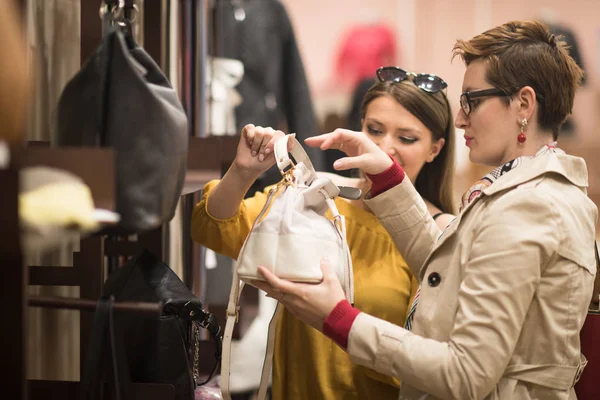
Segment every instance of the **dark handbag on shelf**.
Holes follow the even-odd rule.
[[[580,333],[581,345],[581,350],[588,362],[575,386],[576,395],[579,400],[596,400],[600,399],[600,301],[600,255],[597,243],[595,244],[596,264],[597,268],[592,299],[587,317]]]
[[[116,186],[116,211],[122,216],[119,225],[106,233],[127,234],[156,228],[173,217],[183,186],[187,166],[188,132],[187,116],[176,91],[151,57],[135,41],[131,33],[131,23],[137,12],[132,0],[126,0],[123,7],[119,7],[117,0],[105,0],[103,17],[104,27],[103,39],[96,51],[85,63],[79,72],[68,82],[59,99],[56,123],[56,143],[60,146],[100,146],[114,149],[116,156],[115,172]]]
[[[141,315],[117,315],[117,321],[123,330],[128,364],[133,382],[170,384],[175,387],[177,400],[194,400],[194,392],[197,385],[203,384],[200,380],[199,366],[200,358],[206,358],[208,354],[200,354],[201,329],[206,329],[215,342],[215,371],[220,361],[221,353],[221,330],[214,315],[203,310],[201,303],[170,268],[149,251],[145,250],[140,254],[131,258],[120,268],[111,274],[105,284],[103,291],[105,295],[111,295],[119,301],[163,302],[163,315],[159,318],[152,318]]]
[[[127,361],[125,357],[125,350],[121,330],[116,328],[113,313],[114,297],[103,297],[98,300],[83,368],[80,387],[81,400],[100,400],[104,398],[103,392],[110,388],[113,392],[113,400],[132,400],[133,391]],[[103,384],[108,383],[108,388]]]

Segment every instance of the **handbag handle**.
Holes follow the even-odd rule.
[[[275,142],[274,153],[278,169],[284,177],[290,166],[294,165],[288,154],[288,141],[293,139],[293,146],[291,151],[290,151],[297,163],[301,162],[305,165],[308,175],[305,180],[309,186],[317,177],[317,173],[308,155],[298,140],[290,135],[286,135]],[[339,190],[338,195],[344,198],[354,200],[360,199],[362,195],[362,191],[358,188],[346,186],[337,186]]]
[[[312,163],[309,157],[299,141],[290,135],[285,135],[276,141],[274,147],[274,153],[278,169],[284,177],[288,168],[293,165],[293,163],[288,154],[291,153],[297,163],[304,163],[309,175],[305,182],[309,185],[317,177],[316,172]],[[293,148],[288,153],[288,143],[290,139],[293,140]]]
[[[103,5],[106,8],[101,9],[101,16],[103,23],[103,35],[99,68],[100,78],[100,83],[98,89],[98,109],[96,125],[97,127],[98,145],[104,148],[107,144],[107,135],[109,115],[110,84],[112,77],[112,66],[113,46],[119,45],[118,40],[112,40],[112,34],[116,32],[117,36],[121,32],[128,48],[132,49],[138,46],[131,32],[131,23],[137,18],[126,15],[127,10],[133,10],[137,13],[138,12],[133,0],[124,0],[123,4],[118,0],[104,0]],[[122,18],[118,16],[120,12],[124,13]]]
[[[596,268],[596,272],[593,290],[592,294],[592,298],[589,309],[593,311],[600,311],[600,253],[597,241],[595,241],[595,251]]]

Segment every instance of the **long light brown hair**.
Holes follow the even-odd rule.
[[[444,92],[430,93],[426,92],[416,86],[409,79],[399,83],[393,82],[377,82],[369,90],[364,97],[361,108],[361,119],[364,120],[367,108],[374,99],[386,95],[391,97],[417,118],[432,132],[432,142],[445,138],[445,143],[437,157],[431,163],[425,163],[417,176],[414,186],[422,197],[430,202],[445,213],[454,213],[453,188],[453,182],[455,165],[455,133],[449,103]]]

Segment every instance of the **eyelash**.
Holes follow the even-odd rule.
[[[412,144],[416,142],[417,142],[418,139],[414,138],[399,137],[400,141],[401,141],[406,144]]]
[[[367,126],[367,130],[369,134],[374,135],[381,135],[383,132],[374,128],[370,126]]]
[[[415,138],[401,137],[403,136],[397,138],[403,143],[406,144],[412,144],[418,141],[419,140]],[[377,136],[382,134],[384,133],[380,131],[370,126],[367,126],[367,130],[370,135]]]

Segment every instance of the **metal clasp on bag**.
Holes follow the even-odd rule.
[[[290,160],[290,165],[287,170],[280,169],[280,171],[282,175],[284,181],[289,184],[293,184],[295,180],[295,178],[293,173],[296,165],[290,157],[289,162]]]
[[[125,27],[126,26],[131,25],[138,19],[139,11],[138,7],[134,4],[130,6],[126,6],[124,0],[119,0],[113,4],[109,4],[103,1],[99,10],[100,19],[104,19],[106,13],[111,13],[111,19],[119,24],[119,26]]]

